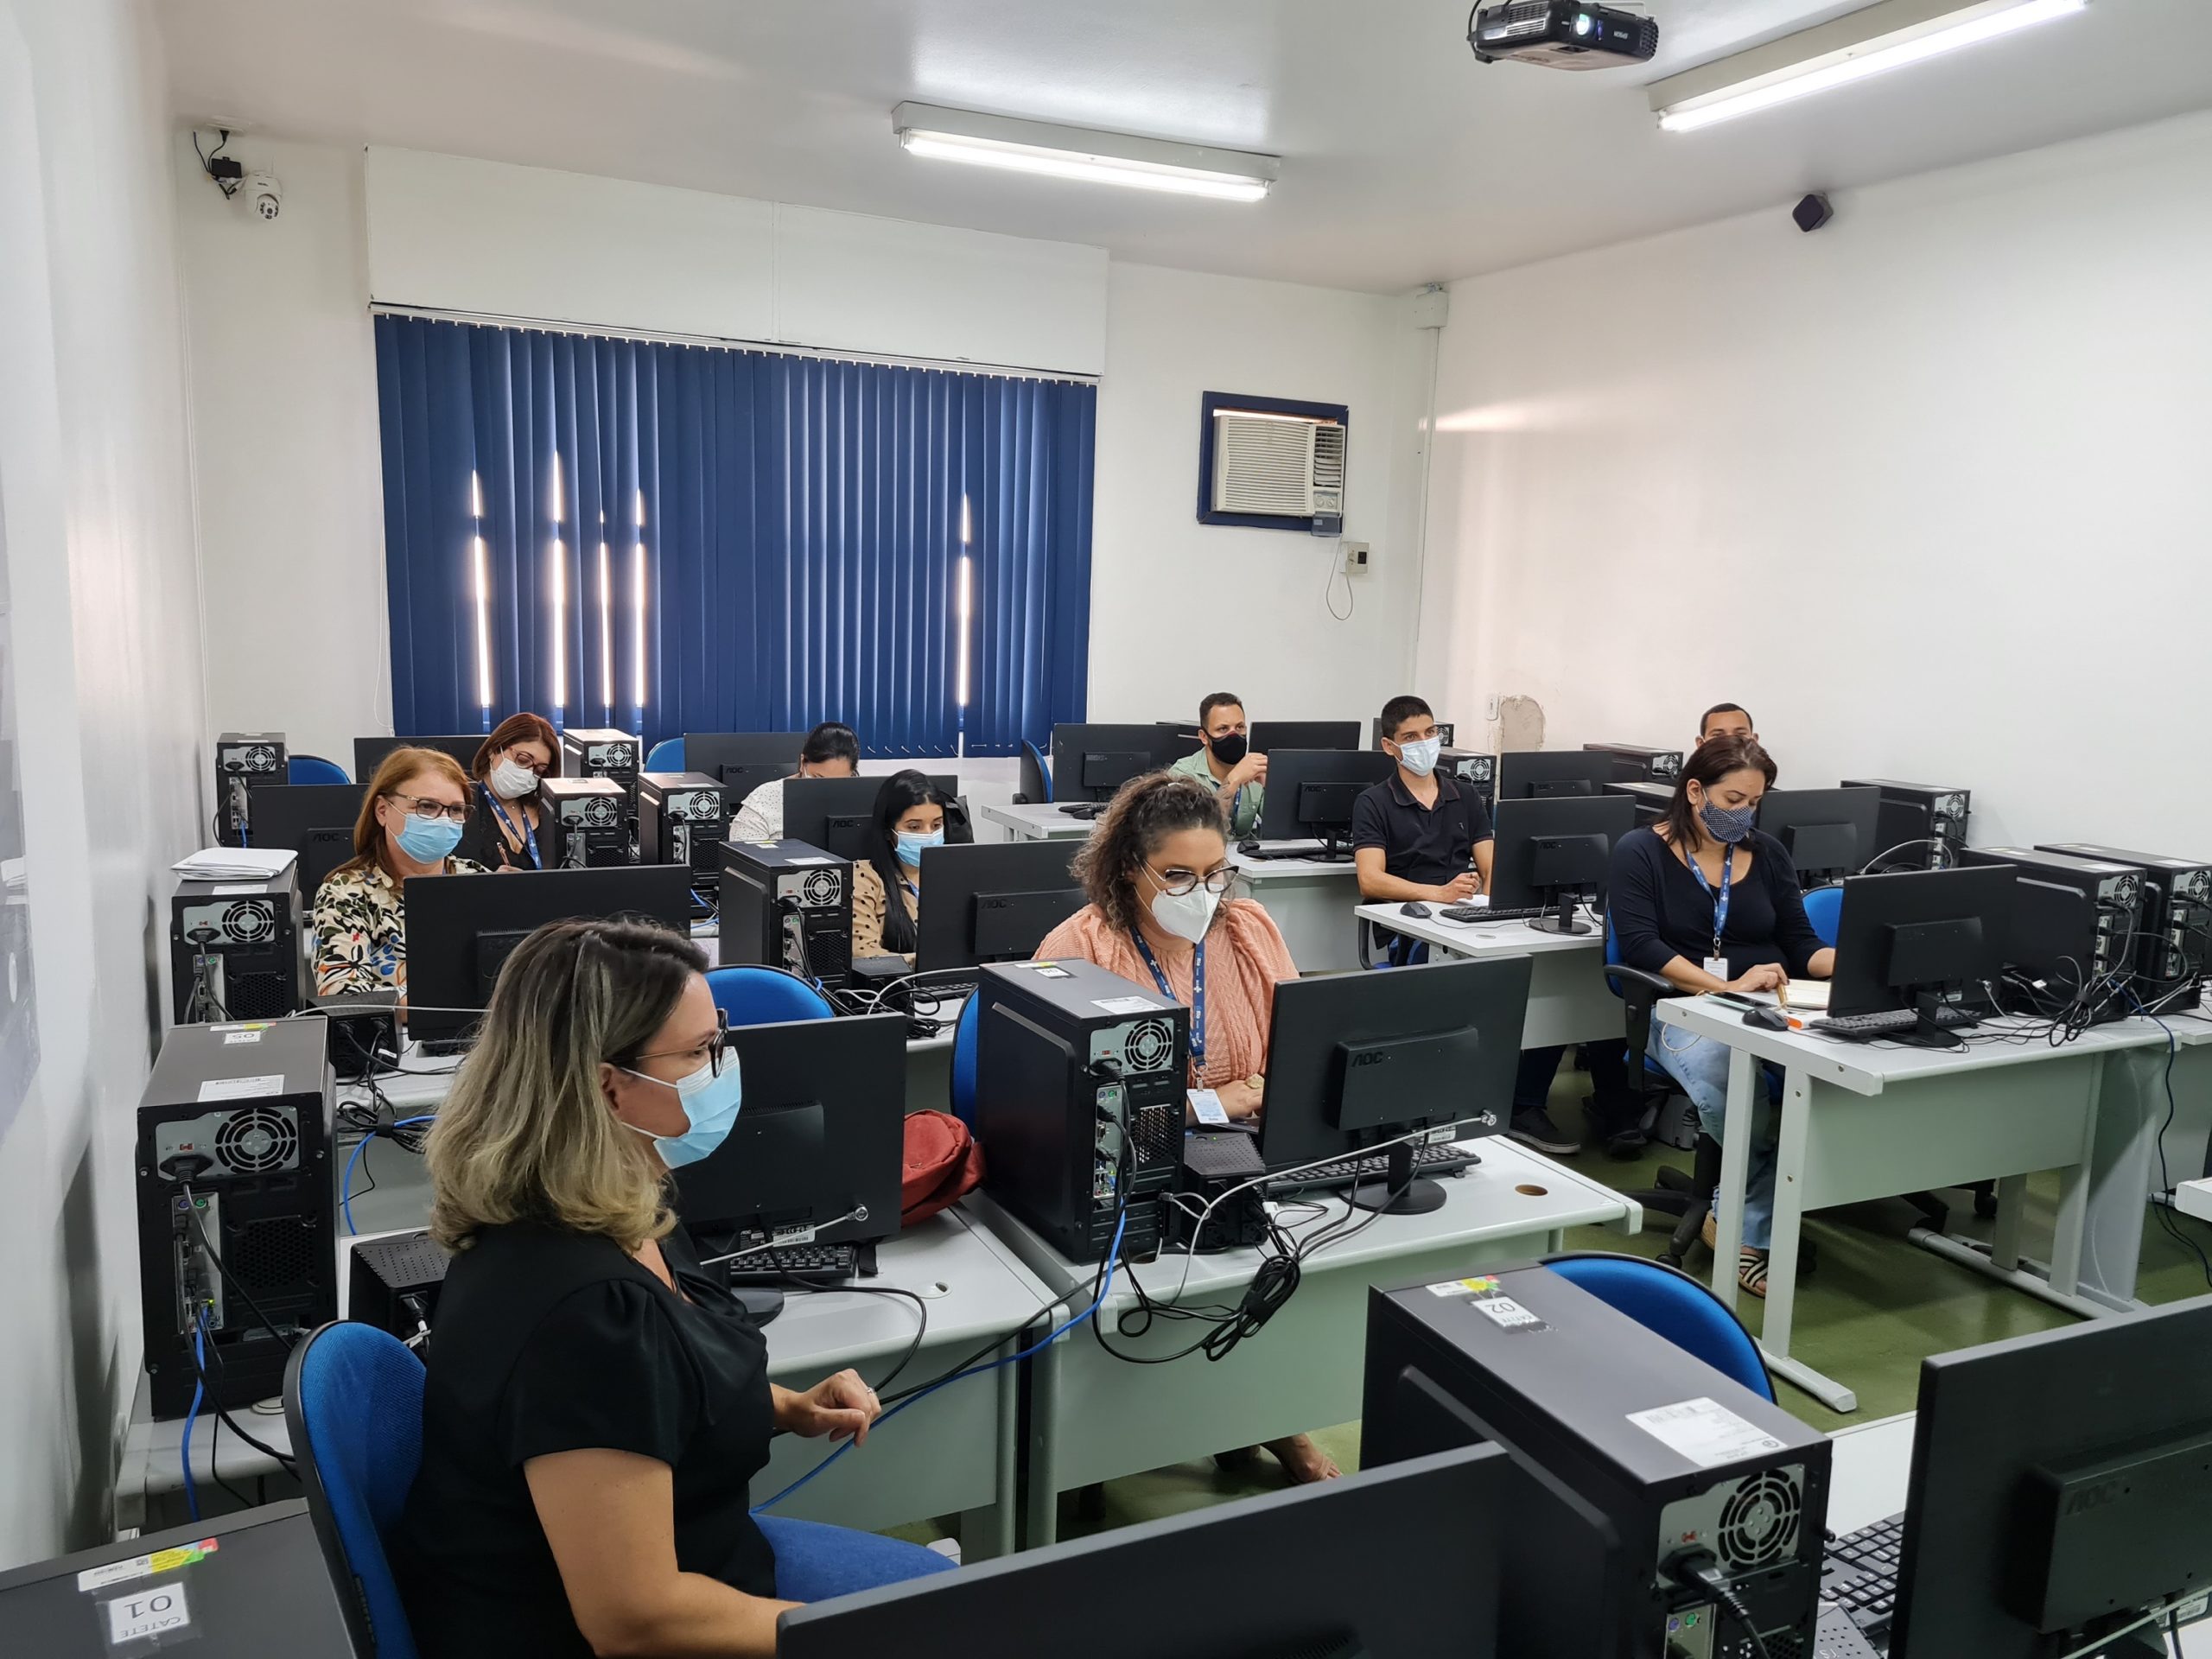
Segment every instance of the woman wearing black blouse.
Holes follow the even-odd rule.
[[[1721,735],[1702,745],[1688,760],[1664,820],[1623,837],[1615,849],[1609,877],[1608,920],[1624,963],[1661,975],[1686,993],[1773,990],[1794,976],[1825,978],[1833,975],[1834,950],[1822,945],[1808,919],[1792,860],[1778,842],[1753,828],[1759,803],[1777,776],[1776,764],[1754,739]],[[1706,1132],[1719,1138],[1726,1116],[1729,1047],[1662,1027],[1650,1055],[1676,1080],[1694,1105]],[[1738,1281],[1751,1294],[1764,1296],[1775,1182],[1774,1152],[1755,1135],[1745,1198]]]
[[[537,870],[545,868],[539,785],[544,777],[559,775],[561,750],[552,725],[537,714],[524,712],[510,716],[488,735],[476,753],[470,770],[474,786],[471,815],[457,853],[495,872]]]
[[[912,1544],[749,1514],[747,1482],[766,1465],[772,1432],[864,1440],[879,1409],[874,1393],[849,1370],[799,1394],[767,1381],[766,1342],[741,1306],[702,1272],[694,1246],[663,1205],[667,1171],[712,1154],[739,1113],[741,1083],[695,945],[661,928],[583,920],[543,927],[518,950],[499,976],[481,1034],[429,1135],[433,1233],[455,1253],[444,1283],[426,1373],[422,1460],[391,1552],[417,1646],[426,1659],[507,1654],[773,1655],[778,1613],[796,1600],[944,1570],[944,1559]]]

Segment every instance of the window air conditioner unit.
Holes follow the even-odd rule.
[[[1336,535],[1342,531],[1347,429],[1342,422],[1302,416],[1216,408],[1211,501],[1212,512],[1298,520],[1317,535]]]

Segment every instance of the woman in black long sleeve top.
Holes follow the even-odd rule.
[[[1622,838],[1611,857],[1607,918],[1624,963],[1661,975],[1688,993],[1771,990],[1795,976],[1828,977],[1834,958],[1810,926],[1791,859],[1779,843],[1752,828],[1759,801],[1777,774],[1774,761],[1754,740],[1721,737],[1702,746],[1688,761],[1665,819]],[[1649,1055],[1677,1081],[1695,1106],[1705,1131],[1719,1138],[1726,1114],[1729,1051],[1726,1046],[1661,1027]],[[1738,1283],[1752,1294],[1764,1295],[1775,1181],[1774,1152],[1755,1141],[1745,1200]]]

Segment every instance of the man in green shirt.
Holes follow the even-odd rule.
[[[1230,814],[1234,836],[1240,839],[1256,835],[1262,812],[1268,757],[1249,752],[1247,720],[1241,700],[1236,694],[1219,692],[1207,696],[1200,704],[1198,723],[1202,748],[1173,766],[1171,771],[1205,780],[1230,803]]]

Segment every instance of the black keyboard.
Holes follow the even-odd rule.
[[[1550,907],[1501,907],[1460,906],[1446,908],[1440,912],[1442,918],[1458,923],[1478,923],[1488,921],[1523,921],[1537,919],[1554,913]]]
[[[851,1279],[860,1272],[860,1247],[849,1243],[764,1246],[740,1255],[727,1264],[731,1287],[779,1286],[796,1275],[813,1279]]]
[[[1265,1192],[1271,1198],[1306,1192],[1338,1189],[1384,1179],[1389,1174],[1389,1154],[1384,1153],[1336,1160],[1269,1183]],[[1454,1176],[1479,1163],[1479,1156],[1455,1141],[1421,1146],[1414,1149],[1414,1169],[1417,1177]]]
[[[1847,1041],[1864,1041],[1908,1035],[1919,1029],[1919,1015],[1910,1010],[1886,1010],[1874,1013],[1818,1019],[1809,1021],[1806,1028],[1812,1033]],[[1979,1017],[1967,1009],[1947,1006],[1936,1010],[1935,1022],[1938,1028],[1945,1031],[1976,1027],[1980,1022]]]
[[[1828,1542],[1823,1570],[1821,1597],[1840,1607],[1855,1627],[1878,1646],[1885,1648],[1894,1611],[1899,1559],[1903,1549],[1904,1517],[1902,1513]]]

